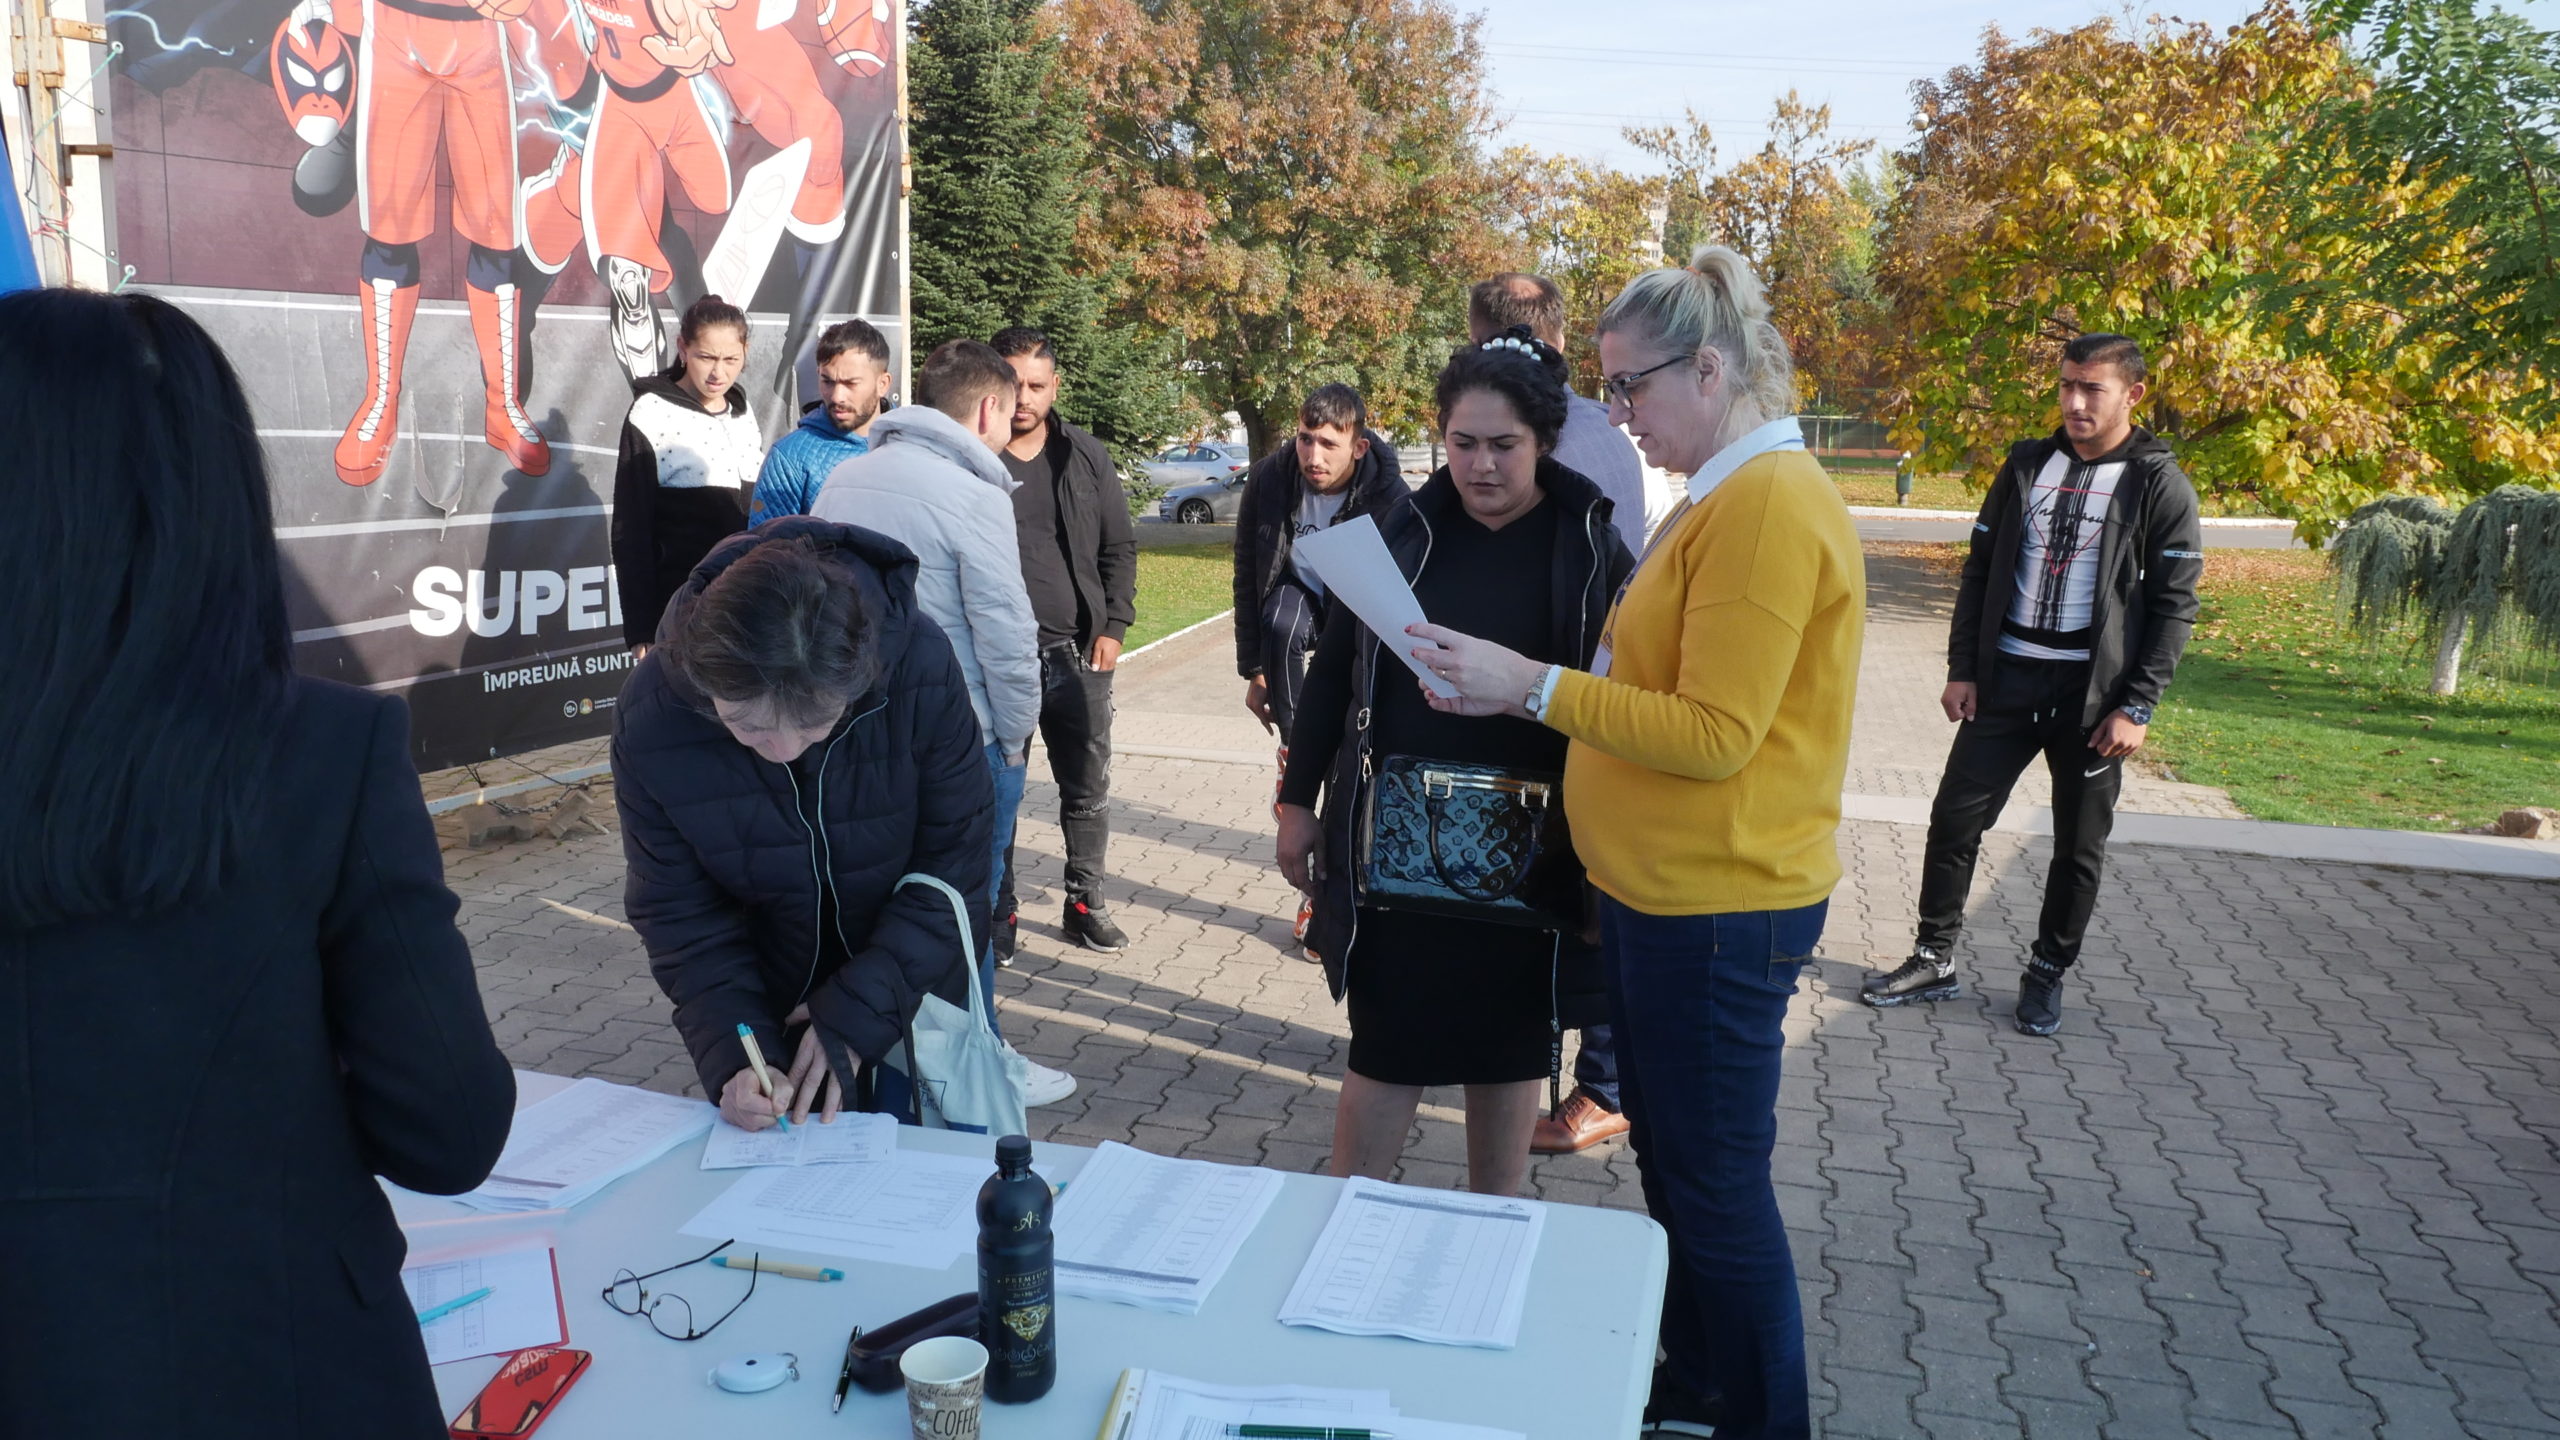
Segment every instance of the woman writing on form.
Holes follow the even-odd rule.
[[[1570,738],[1564,795],[1580,854],[1597,889],[1626,1104],[1649,1210],[1669,1233],[1672,1257],[1648,1422],[1667,1434],[1712,1432],[1722,1440],[1810,1434],[1801,1316],[1795,1276],[1769,1173],[1788,999],[1819,938],[1840,867],[1834,845],[1862,632],[1864,561],[1839,491],[1806,452],[1792,410],[1792,363],[1755,276],[1732,250],[1705,246],[1688,266],[1640,274],[1601,316],[1599,341],[1612,413],[1652,464],[1688,477],[1685,502],[1661,527],[1619,598],[1589,669],[1548,664],[1448,627],[1416,626],[1410,644],[1463,698],[1432,703],[1468,714],[1526,714]]]

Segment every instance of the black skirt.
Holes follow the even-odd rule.
[[[1363,906],[1346,978],[1351,1040],[1348,1068],[1376,1082],[1400,1085],[1493,1084],[1545,1079],[1552,1066],[1556,938],[1551,932]]]

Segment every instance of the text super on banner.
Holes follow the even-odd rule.
[[[270,456],[299,670],[407,696],[420,768],[434,768],[602,734],[629,663],[609,555],[610,499],[630,380],[673,361],[676,315],[705,292],[746,305],[752,324],[745,388],[771,441],[791,427],[816,331],[837,318],[868,317],[900,348],[898,54],[903,8],[887,0],[137,0],[107,17],[122,51],[111,77],[116,260],[209,326],[239,368]]]

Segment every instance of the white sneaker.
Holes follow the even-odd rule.
[[[1077,1081],[1071,1074],[1039,1064],[1015,1053],[1025,1068],[1025,1103],[1027,1107],[1039,1107],[1059,1102],[1073,1094],[1077,1087]]]

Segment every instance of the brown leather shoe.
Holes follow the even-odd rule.
[[[1626,1133],[1631,1127],[1624,1115],[1608,1110],[1584,1090],[1577,1088],[1551,1116],[1539,1118],[1534,1127],[1530,1149],[1537,1154],[1564,1154],[1577,1152]]]

